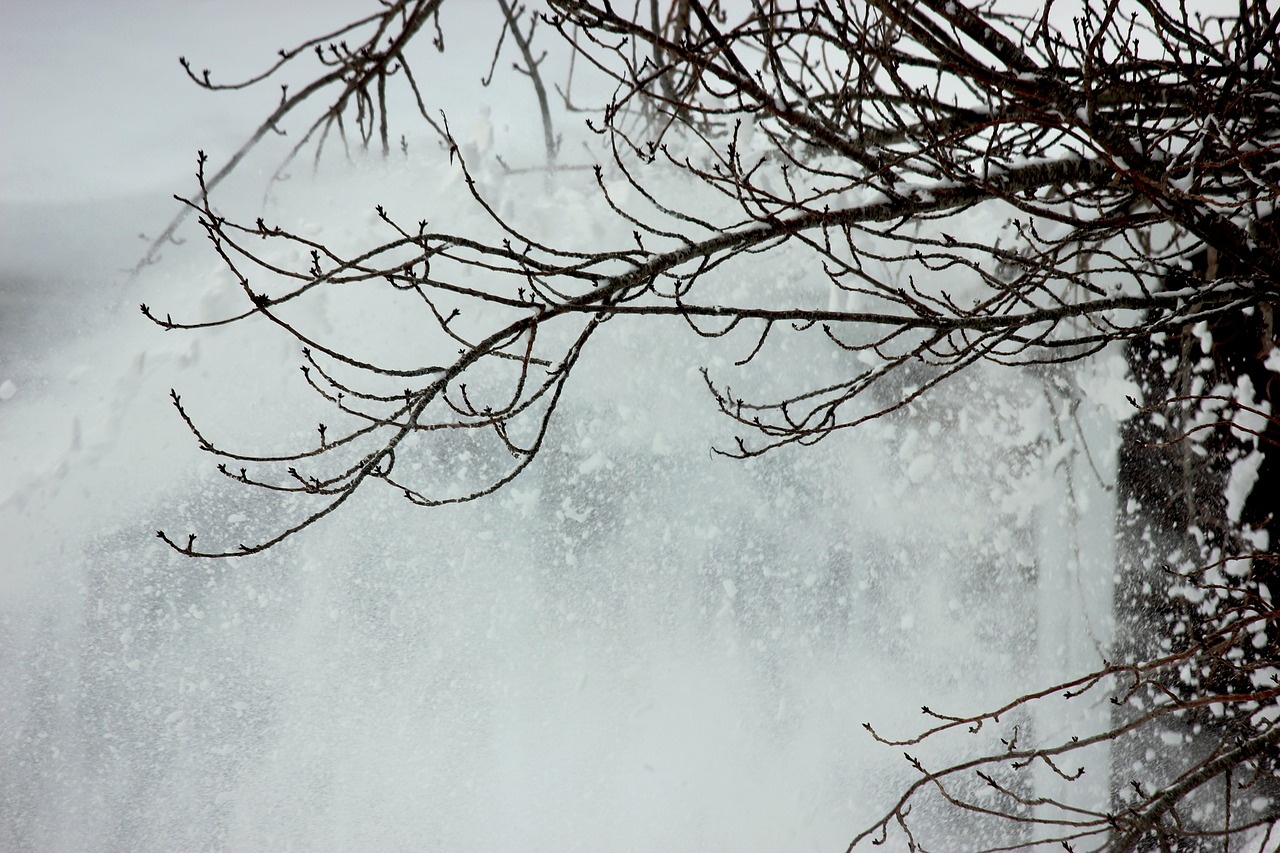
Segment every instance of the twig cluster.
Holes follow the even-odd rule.
[[[557,32],[573,60],[611,81],[614,94],[587,122],[603,143],[594,171],[603,203],[632,231],[631,243],[604,249],[539,241],[488,203],[446,121],[434,123],[406,59],[410,43],[439,12],[441,0],[401,0],[336,32],[304,42],[255,79],[225,86],[187,68],[198,85],[213,89],[256,85],[308,50],[319,56],[324,73],[280,105],[229,163],[209,176],[201,155],[198,193],[184,201],[241,290],[242,310],[210,321],[189,322],[142,308],[163,329],[199,329],[257,318],[273,324],[301,344],[305,380],[334,413],[307,445],[276,456],[237,451],[204,434],[175,391],[172,401],[201,448],[220,457],[222,474],[240,484],[313,500],[305,515],[263,540],[204,550],[193,535],[159,538],[189,557],[227,557],[263,551],[328,516],[369,483],[381,482],[422,507],[474,500],[511,483],[538,455],[566,384],[592,335],[612,318],[676,316],[707,338],[750,332],[739,369],[775,364],[783,336],[806,335],[847,356],[837,377],[762,398],[704,370],[709,393],[741,432],[725,455],[749,458],[790,443],[807,444],[902,408],[978,362],[1018,365],[1070,363],[1115,343],[1185,338],[1189,330],[1253,312],[1270,317],[1280,299],[1280,243],[1267,228],[1280,192],[1280,10],[1245,2],[1227,16],[1200,18],[1156,0],[1086,4],[1068,27],[1058,27],[1050,1],[1031,15],[949,0],[754,0],[740,21],[716,3],[688,0],[625,9],[594,0],[550,0],[540,13],[502,1],[504,36],[510,33],[538,99],[549,166],[563,158],[536,39]],[[1036,829],[1010,846],[1045,840],[1124,851],[1177,838],[1223,840],[1276,819],[1274,802],[1257,815],[1232,818],[1230,789],[1224,821],[1206,824],[1183,812],[1191,794],[1213,780],[1273,775],[1279,731],[1266,711],[1278,698],[1273,657],[1238,653],[1278,616],[1259,584],[1222,583],[1202,572],[1184,582],[1218,601],[1175,648],[1021,697],[991,714],[956,719],[926,711],[939,724],[908,744],[956,728],[993,726],[1051,694],[1095,695],[1115,688],[1115,702],[1134,711],[1105,732],[1035,747],[1011,733],[1004,750],[936,771],[910,758],[920,777],[891,811],[853,843],[901,832],[913,850],[928,847],[910,816],[913,802],[930,790],[961,811]],[[402,72],[498,236],[494,239],[406,224],[377,208],[388,239],[353,256],[262,220],[240,223],[217,212],[209,194],[253,145],[313,93],[333,86],[339,92],[292,150],[321,146],[352,110],[360,144],[389,150],[386,82]],[[1223,713],[1240,722],[1158,788],[1136,779],[1126,808],[1105,810],[1032,795],[1006,778],[1040,765],[1071,781],[1071,753],[1167,718]],[[446,361],[390,365],[316,337],[291,320],[290,308],[329,288],[382,289],[457,355]],[[423,442],[482,435],[498,450],[479,482],[458,491],[405,462]],[[778,297],[749,275],[754,257],[782,251],[822,286]],[[978,232],[967,221],[978,206],[1008,221],[998,234]],[[1187,423],[1159,441],[1186,441],[1214,429],[1213,419]],[[1186,261],[1206,246],[1216,260],[1214,274],[1187,272]],[[1159,396],[1205,401],[1225,394],[1200,386]],[[679,194],[651,179],[656,168],[683,176]],[[1185,672],[1203,672],[1199,690],[1172,689]],[[695,192],[720,203],[714,216],[687,202]],[[299,249],[308,262],[282,266],[280,245]],[[1234,399],[1237,408],[1217,420],[1235,424],[1254,401]],[[568,112],[577,111],[568,82],[555,88]],[[357,48],[342,37],[368,30]]]

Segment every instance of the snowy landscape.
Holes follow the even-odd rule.
[[[271,455],[314,440],[326,407],[303,379],[299,341],[261,318],[197,331],[164,330],[137,309],[191,323],[236,313],[244,295],[193,216],[137,270],[155,238],[195,193],[196,150],[220,168],[275,106],[279,87],[210,94],[187,80],[178,55],[228,81],[256,74],[280,49],[349,20],[351,3],[0,1],[0,446],[0,851],[316,850],[838,850],[889,810],[919,773],[886,738],[911,738],[933,724],[921,706],[963,717],[1102,667],[1112,644],[1116,459],[1135,389],[1118,344],[1071,363],[1029,368],[980,362],[907,406],[806,447],[797,442],[745,461],[720,455],[740,433],[718,409],[703,375],[753,394],[833,381],[856,355],[802,333],[770,339],[769,357],[738,368],[757,343],[752,331],[703,338],[682,317],[613,317],[586,345],[535,461],[506,487],[470,503],[422,508],[374,481],[330,515],[264,552],[212,561],[177,553],[155,531],[216,550],[265,541],[309,512],[302,497],[268,494],[225,478],[175,410],[170,391],[218,446]],[[385,218],[471,235],[493,232],[492,218],[469,192],[543,243],[596,252],[632,244],[634,226],[614,209],[649,210],[577,114],[559,114],[561,171],[545,171],[538,107],[506,54],[483,87],[499,19],[492,5],[464,0],[441,14],[447,49],[414,71],[460,143],[454,157],[398,91],[403,141],[386,156],[333,146],[315,171],[306,155],[269,180],[298,136],[268,136],[215,192],[216,207],[351,254],[394,238]],[[396,365],[453,358],[458,348],[386,298],[355,289],[325,291],[289,316],[332,344]],[[991,751],[1021,728],[1045,738],[1086,736],[1108,725],[1102,694],[1017,712],[976,734],[957,731],[910,749],[930,767]],[[717,300],[793,298],[839,310],[849,301],[791,244],[718,268]],[[464,492],[505,461],[481,444],[412,437],[397,463],[450,494]],[[731,207],[661,162],[638,168],[655,194],[719,222]],[[1091,771],[1064,796],[1091,808],[1106,800],[1108,745],[1074,757]],[[970,209],[947,237],[979,242],[1007,227],[1008,209],[989,203]],[[953,850],[971,849],[963,821],[936,804],[916,818],[954,829]],[[263,242],[264,256],[282,266],[307,263],[295,246]],[[877,404],[911,392],[907,374]]]

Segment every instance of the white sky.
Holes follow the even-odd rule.
[[[239,839],[245,847],[491,846],[788,849],[845,838],[901,765],[897,750],[871,752],[861,721],[909,727],[922,690],[965,696],[1033,663],[989,659],[1004,634],[972,616],[990,567],[951,565],[942,581],[928,573],[941,552],[981,546],[999,509],[972,511],[994,500],[1018,501],[1007,459],[996,476],[980,454],[1000,449],[978,433],[956,437],[920,483],[909,475],[927,431],[908,420],[749,467],[708,457],[712,433],[722,429],[684,347],[702,345],[682,328],[611,327],[580,371],[549,462],[493,501],[430,515],[387,494],[361,502],[305,540],[258,560],[198,566],[159,549],[150,531],[167,519],[231,530],[255,504],[214,475],[167,403],[168,387],[181,387],[221,429],[260,415],[279,439],[292,416],[283,387],[297,375],[297,351],[244,328],[207,335],[161,334],[137,315],[137,301],[218,310],[223,270],[193,242],[131,284],[118,273],[143,247],[135,232],[161,228],[175,208],[169,193],[188,191],[196,148],[226,157],[257,124],[276,94],[207,94],[185,80],[178,54],[226,79],[258,69],[275,51],[340,20],[352,1],[0,0],[0,338],[0,379],[17,389],[0,407],[0,542],[0,592],[0,630],[0,682],[33,692],[0,691],[0,731],[47,725],[56,754],[9,738],[0,747],[37,757],[31,783],[0,767],[1,806],[21,798],[45,838],[90,838],[129,819],[142,847],[194,831],[198,840]],[[589,179],[544,198],[537,180],[494,185],[506,204],[568,244],[629,240],[630,226],[607,213]],[[396,211],[438,217],[450,230],[477,227],[456,172],[414,162],[373,176],[391,187]],[[374,240],[381,232],[368,214],[348,216],[354,180],[336,169],[312,186],[297,181],[280,212],[338,239]],[[486,105],[468,92],[487,60],[438,69],[430,82],[468,108]],[[821,599],[827,571],[846,615],[821,621],[791,602]],[[585,511],[619,515],[607,539],[574,526]],[[528,122],[503,103],[496,131],[518,135]],[[538,500],[579,480],[596,492]],[[237,357],[248,364],[235,385],[219,378]],[[779,277],[777,256],[753,264],[761,278]],[[369,320],[333,310],[325,317],[335,326]],[[74,710],[57,710],[52,694],[74,696]],[[455,33],[454,49],[487,51]],[[966,439],[977,447],[973,460],[953,450]]]

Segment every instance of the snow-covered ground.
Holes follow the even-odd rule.
[[[680,322],[611,323],[579,370],[542,460],[508,490],[470,506],[424,511],[376,489],[313,531],[262,556],[215,563],[183,559],[160,545],[153,530],[248,531],[289,508],[220,479],[172,410],[167,393],[174,386],[213,432],[264,445],[314,424],[298,415],[297,348],[252,326],[205,334],[163,333],[136,312],[141,301],[175,312],[214,310],[227,298],[227,275],[193,230],[137,277],[124,273],[176,209],[169,194],[189,191],[196,147],[224,159],[254,127],[274,95],[214,96],[187,84],[175,56],[242,75],[281,47],[342,20],[344,3],[0,1],[0,91],[6,123],[0,170],[0,754],[0,850],[837,849],[888,804],[910,772],[897,750],[875,745],[861,723],[906,735],[921,721],[919,706],[975,711],[1039,680],[1094,664],[1105,635],[1107,548],[1074,540],[1076,525],[1107,525],[1110,511],[1078,451],[1086,433],[1105,481],[1111,457],[1107,403],[1124,397],[1116,359],[1089,368],[1081,419],[1054,442],[1055,408],[1037,379],[981,371],[907,415],[747,465],[711,456],[707,447],[728,437],[695,368],[742,357],[694,338]],[[373,204],[462,231],[480,222],[456,171],[424,135],[404,158],[299,172],[266,202],[272,220],[345,245],[380,239]],[[546,228],[560,241],[628,239],[627,223],[609,223],[588,173],[505,175],[492,163],[480,169],[483,186],[509,216]],[[480,91],[474,74],[440,65],[449,120],[487,142],[481,107],[492,107],[493,147],[515,163],[536,159],[540,133],[517,76]],[[251,220],[261,201],[263,155],[223,197]],[[366,329],[379,318],[337,305],[320,306],[317,321]],[[482,24],[452,20],[463,46],[484,43]],[[1094,498],[1077,513],[1056,510],[1087,491]],[[789,276],[784,257],[759,275]]]

